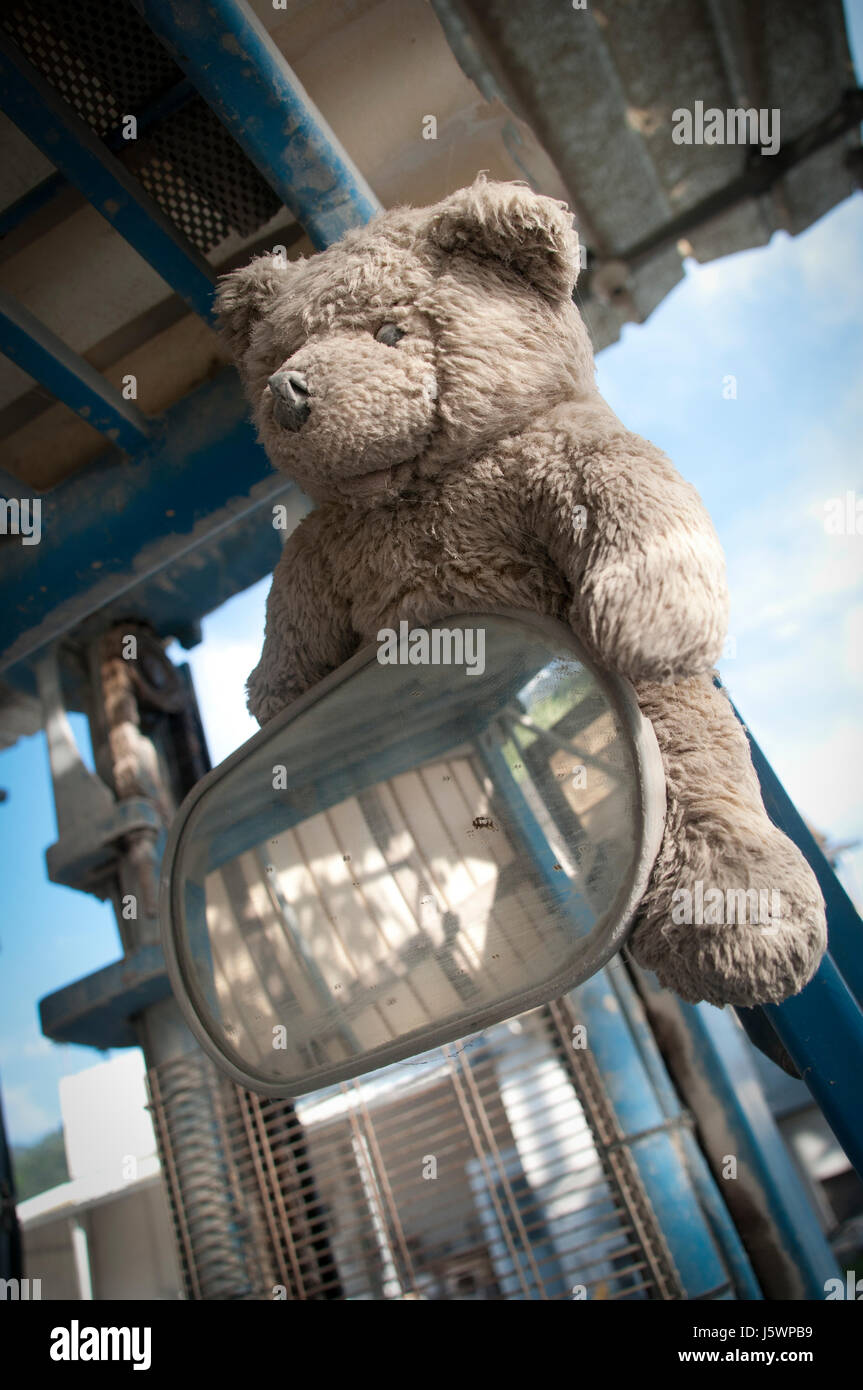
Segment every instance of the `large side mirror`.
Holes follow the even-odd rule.
[[[199,783],[178,812],[164,857],[161,900],[164,947],[174,991],[200,1044],[238,1083],[267,1095],[296,1096],[467,1035],[558,996],[591,975],[621,949],[659,846],[665,811],[664,777],[655,738],[627,683],[595,668],[563,624],[518,612],[462,614],[434,627],[407,630],[361,652],[286,710]]]

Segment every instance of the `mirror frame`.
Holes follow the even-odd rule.
[[[666,814],[666,788],[664,770],[654,730],[639,708],[633,687],[626,679],[597,665],[564,622],[526,610],[492,608],[443,615],[429,623],[413,623],[413,627],[428,630],[444,624],[478,628],[485,619],[505,619],[527,626],[569,652],[587,670],[605,694],[630,742],[638,791],[637,848],[630,871],[605,916],[591,930],[576,970],[562,971],[554,980],[525,991],[513,1007],[488,1006],[466,1022],[458,1037],[466,1037],[564,994],[599,971],[625,944],[661,844]],[[228,1056],[198,1010],[178,944],[176,926],[182,919],[176,863],[189,817],[201,799],[253,751],[274,740],[303,713],[377,659],[378,644],[368,644],[285,709],[201,779],[178,808],[168,832],[162,863],[159,896],[161,940],[172,992],[195,1039],[220,1070],[243,1087],[267,1097],[290,1099],[369,1072],[454,1041],[451,1025],[429,1030],[418,1051],[415,1042],[396,1041],[377,1050],[370,1065],[368,1056],[346,1060],[315,1074],[311,1085],[301,1092],[255,1074]]]

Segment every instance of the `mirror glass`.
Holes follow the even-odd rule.
[[[403,629],[362,652],[275,720],[199,784],[180,811],[164,861],[163,908],[166,953],[176,992],[203,1046],[241,1083],[269,1094],[297,1095],[450,1041],[561,994],[600,967],[622,944],[660,841],[665,790],[655,740],[625,683],[593,670],[562,624],[528,616],[475,614],[426,629]]]

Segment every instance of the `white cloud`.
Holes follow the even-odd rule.
[[[852,835],[860,826],[860,795],[857,777],[848,773],[854,769],[863,768],[863,728],[856,719],[844,717],[818,736],[813,736],[787,750],[786,790],[808,819],[820,828],[827,828],[834,836]]]
[[[760,629],[773,641],[783,629],[806,636],[807,619],[834,616],[841,601],[850,605],[863,587],[863,537],[829,536],[810,508],[792,507],[774,516],[744,515],[722,529],[732,595],[732,630],[739,637]]]
[[[767,246],[752,248],[703,265],[694,260],[685,261],[687,293],[693,304],[710,313],[712,324],[721,321],[733,330],[739,326],[741,310],[757,306],[769,311],[778,287],[793,293],[801,304],[805,303],[807,326],[812,327],[815,317],[822,327],[849,320],[863,299],[863,279],[860,274],[859,219],[859,195],[847,200],[795,238],[783,231],[775,232]]]
[[[854,235],[854,219],[856,212],[852,199],[835,211],[829,240],[815,235],[804,235],[789,241],[789,260],[800,277],[802,292],[819,305],[823,321],[840,321],[848,317],[850,303],[859,303],[863,297],[863,282],[860,275],[860,249]]]
[[[758,247],[703,264],[689,258],[683,263],[687,276],[686,283],[694,304],[700,309],[725,310],[736,316],[742,300],[749,297],[759,289],[763,279],[763,258],[766,248]],[[781,237],[775,237],[768,247],[772,253],[776,253]]]

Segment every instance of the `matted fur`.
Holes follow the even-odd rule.
[[[816,968],[826,945],[824,904],[814,876],[797,848],[771,824],[763,808],[744,733],[710,673],[724,642],[728,604],[722,549],[696,492],[656,447],[626,430],[596,391],[591,344],[571,297],[578,269],[578,241],[565,207],[520,185],[480,180],[431,209],[394,208],[315,257],[286,265],[263,257],[221,279],[219,309],[269,457],[319,504],[288,539],[269,596],[263,656],[248,682],[249,710],[263,724],[386,627],[433,622],[455,611],[508,605],[562,618],[606,666],[629,677],[657,735],[667,778],[668,812],[663,841],[631,940],[636,958],[685,999],[746,1005],[779,1001],[802,988]],[[676,889],[778,890],[782,912],[775,932],[757,925],[675,925],[672,915]],[[293,433],[275,423],[268,378],[282,368],[302,373],[309,391],[309,420]],[[375,339],[382,324],[395,324],[404,335],[394,347]]]

